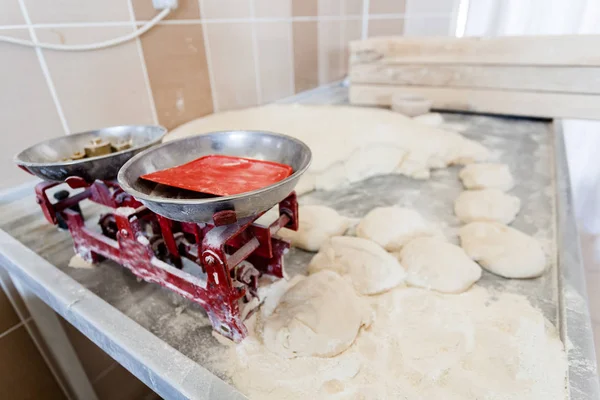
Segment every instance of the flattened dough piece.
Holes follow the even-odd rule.
[[[370,211],[360,222],[357,227],[356,232],[357,236],[371,240],[383,247],[388,251],[397,251],[401,249],[404,244],[413,239],[419,237],[436,236],[443,237],[442,232],[432,224],[427,221],[416,211],[410,208],[396,207],[379,207]]]
[[[274,312],[265,321],[263,332],[263,337],[265,345],[268,349],[285,358],[308,356],[331,357],[344,351],[353,343],[362,325],[369,324],[369,314],[367,309],[350,284],[336,273],[331,271],[322,271],[311,275],[292,286],[282,297]]]
[[[455,245],[436,238],[417,238],[407,243],[397,255],[400,262],[407,272],[406,281],[409,285],[438,291],[444,293],[460,293],[465,291],[481,278],[481,269],[479,265],[469,258],[463,249]]]
[[[504,164],[488,163],[477,163],[467,165],[460,171],[459,176],[465,188],[470,189],[496,189],[504,191],[511,190],[514,186],[514,181],[508,165]]]
[[[346,237],[338,236],[330,239],[313,258],[308,267],[310,274],[325,270],[332,270],[342,275],[348,276],[357,292],[366,295],[378,294],[400,285],[405,279],[405,272],[397,259],[375,243],[369,240],[355,237]]]
[[[516,229],[494,222],[474,222],[460,228],[459,235],[462,247],[468,255],[485,269],[497,275],[507,278],[533,278],[542,275],[547,265],[546,256],[540,243],[534,238]]]
[[[455,201],[454,206],[455,213],[462,222],[467,223],[477,221],[492,221],[508,224],[512,222],[520,210],[521,203],[519,198],[505,193],[497,189],[486,189],[484,190],[473,190],[463,191]]]
[[[281,229],[278,233],[279,236],[290,241],[293,246],[309,251],[318,251],[324,242],[331,237],[344,234],[351,224],[351,219],[340,215],[332,208],[320,205],[301,205],[299,209],[299,227],[298,231],[293,231],[286,229]]]

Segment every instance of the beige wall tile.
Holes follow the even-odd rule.
[[[401,14],[405,12],[405,6],[406,0],[370,0],[369,5],[369,14]]]
[[[38,0],[24,0],[29,15],[33,23],[58,23],[87,22],[126,21],[130,20],[130,16],[127,1],[123,0],[105,0],[101,1],[93,0],[62,0],[58,1]]]
[[[178,5],[177,9],[171,11],[165,20],[194,19],[200,18],[199,5],[198,0],[178,0]],[[151,0],[132,0],[132,2],[136,20],[150,20],[159,12],[153,6]]]
[[[0,4],[0,10],[1,8],[0,17],[0,25],[20,25],[25,23],[19,4],[18,0],[2,0]]]
[[[404,35],[413,37],[424,36],[422,37],[439,36],[447,36],[451,35],[450,29],[453,23],[453,19],[444,17],[438,18],[432,17],[428,18],[412,17],[407,17],[404,21]]]
[[[406,12],[407,16],[423,15],[440,14],[451,14],[455,6],[456,0],[402,0],[406,2]]]
[[[20,322],[20,320],[4,291],[0,287],[0,335]]]
[[[252,23],[213,23],[205,25],[205,32],[208,37],[210,49],[211,68],[214,79],[214,86],[213,91],[219,111],[241,108],[256,105],[258,101],[256,89],[256,73],[252,42]]]
[[[93,384],[99,400],[115,400],[152,399],[156,398],[151,389],[120,365],[116,364],[114,369],[112,369],[104,376]]]
[[[318,16],[337,16],[341,15],[342,9],[340,0],[318,0]]]
[[[291,8],[292,0],[254,0],[254,11],[255,17],[260,18],[286,18],[291,17]]]
[[[403,35],[404,23],[404,19],[370,19],[368,26],[368,37],[382,36],[399,35]]]
[[[292,26],[293,30],[294,69],[295,92],[298,93],[318,86],[319,82],[319,62],[318,33],[318,23],[315,21],[294,21]]]
[[[296,17],[303,16],[317,16],[319,8],[318,5],[318,0],[292,0],[292,16]]]
[[[0,62],[0,119],[2,123],[4,132],[2,145],[0,149],[0,188],[8,188],[34,178],[17,167],[12,160],[14,155],[37,142],[64,134],[57,111],[41,69],[35,51],[32,49],[4,43],[0,43],[0,53],[3,59],[11,62]],[[2,34],[30,40],[30,35],[24,30],[3,30]]]
[[[201,0],[201,13],[203,18],[211,19],[230,18],[250,18],[252,13],[250,0]]]
[[[141,40],[148,73],[158,117],[159,123],[169,129],[173,128],[181,124],[213,112],[213,106],[202,27],[200,24],[162,25],[155,28],[143,36]]]
[[[362,15],[363,9],[363,1],[365,0],[341,0],[342,3],[343,15]]]
[[[122,45],[97,51],[78,53],[69,53],[44,50],[44,55],[71,133],[81,131],[114,125],[131,124],[153,124],[153,119],[148,91],[145,82],[140,56],[135,41]],[[76,44],[100,41],[130,33],[132,28],[120,27],[90,27],[88,28],[45,28],[36,30],[40,41],[55,43]]]
[[[24,327],[22,326],[0,338],[0,384],[3,399],[29,399],[62,400],[67,398],[61,390]]]
[[[319,52],[318,56],[319,72],[319,84],[323,85],[340,79],[344,76],[343,65],[343,53],[344,51],[342,43],[342,21],[318,21],[318,32]]]
[[[293,80],[294,76],[292,58],[291,26],[292,22],[266,22],[255,24],[260,71],[261,97],[262,103],[268,103],[294,94],[294,85]]]

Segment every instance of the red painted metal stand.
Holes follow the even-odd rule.
[[[72,188],[83,188],[83,192],[72,195],[56,202],[51,202],[47,192],[61,182],[42,182],[36,186],[36,199],[48,221],[56,225],[62,220],[66,223],[73,239],[75,251],[88,262],[98,262],[105,258],[112,260],[132,271],[135,275],[146,281],[160,284],[201,305],[207,312],[214,329],[238,343],[246,336],[247,332],[240,315],[239,301],[247,301],[257,294],[257,283],[260,276],[265,273],[283,278],[283,255],[289,250],[289,243],[272,236],[282,227],[298,230],[298,206],[294,191],[279,204],[279,218],[267,227],[253,223],[261,214],[236,221],[234,212],[226,210],[215,214],[212,223],[189,223],[170,220],[155,214],[121,189],[116,183],[97,180],[90,184],[78,177],[70,177],[65,182]],[[101,233],[86,226],[83,216],[77,207],[82,200],[89,200],[112,209],[100,217]],[[181,269],[186,262],[193,262],[203,273],[193,275]]]

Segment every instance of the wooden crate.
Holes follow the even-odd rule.
[[[545,117],[564,117],[600,119],[600,54],[596,50],[600,45],[600,35],[571,35],[567,36],[533,36],[489,38],[422,38],[384,37],[352,42],[350,46],[350,100],[352,104],[369,105],[389,105],[393,93],[402,93],[425,97],[433,101],[433,107],[439,109]]]

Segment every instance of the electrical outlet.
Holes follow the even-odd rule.
[[[176,9],[178,6],[178,0],[152,0],[153,5],[155,9],[161,10],[167,8]]]

